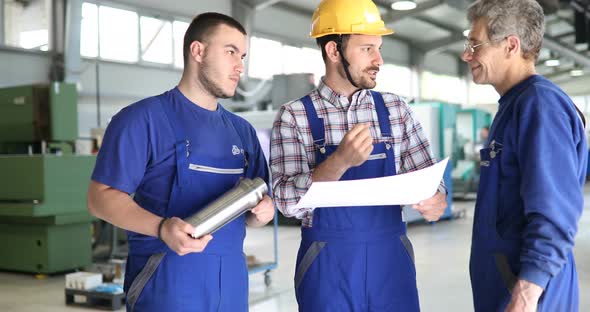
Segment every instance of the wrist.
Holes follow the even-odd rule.
[[[328,159],[331,161],[332,165],[336,172],[342,173],[342,174],[348,170],[351,166],[348,162],[346,158],[342,157],[341,156],[337,149],[333,154],[330,155]]]
[[[164,217],[163,217],[160,221],[157,228],[157,237],[158,239],[163,241],[162,238],[162,229],[164,225],[164,223],[169,219]]]
[[[527,301],[536,303],[542,294],[543,290],[541,287],[531,282],[522,279],[517,281],[513,290],[513,296],[524,298],[526,298]]]

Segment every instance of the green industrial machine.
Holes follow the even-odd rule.
[[[458,148],[455,153],[455,159],[456,165],[453,171],[452,176],[455,191],[454,195],[457,197],[464,197],[471,193],[476,193],[479,180],[479,150],[482,146],[481,132],[483,127],[490,127],[492,118],[490,113],[477,108],[470,108],[468,109],[462,109],[457,112],[457,128]]]
[[[451,173],[454,166],[453,154],[456,147],[456,112],[460,109],[459,105],[439,102],[421,102],[412,104],[412,110],[416,119],[420,122],[423,132],[430,143],[430,146],[433,156],[440,160],[449,157],[449,161],[443,177],[448,192],[452,195],[454,186],[451,177]],[[408,223],[417,220],[422,220],[421,216],[415,209],[404,209],[404,215]],[[441,218],[451,219],[454,215],[452,196],[447,196],[447,202],[448,206]]]
[[[38,85],[4,88],[0,89],[0,246],[0,270],[20,271],[35,273],[50,273],[67,271],[91,264],[91,223],[93,219],[87,212],[85,194],[95,160],[93,155],[75,155],[75,142],[78,137],[77,106],[77,94],[75,85],[60,83],[53,83],[46,85]]]

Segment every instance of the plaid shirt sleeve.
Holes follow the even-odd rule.
[[[309,166],[308,157],[303,140],[303,138],[296,124],[296,117],[290,106],[284,104],[279,110],[274,122],[271,136],[270,149],[270,164],[272,175],[272,186],[276,207],[287,217],[295,217],[299,219],[307,219],[311,214],[311,209],[307,208],[303,209],[297,209],[293,208],[298,201],[307,191],[311,185],[312,181],[311,177],[312,173]]]

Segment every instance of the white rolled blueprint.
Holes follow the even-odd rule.
[[[296,208],[311,208],[357,206],[394,205],[405,205],[414,204],[433,196],[438,189],[448,162],[448,157],[436,164],[429,167],[408,173],[393,176],[377,178],[345,181],[323,182],[313,182],[310,188],[297,204]]]

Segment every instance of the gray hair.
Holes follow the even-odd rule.
[[[532,57],[537,60],[541,48],[545,27],[544,16],[543,9],[537,1],[533,0],[478,0],[471,5],[468,10],[468,21],[472,23],[482,18],[487,19],[488,36],[490,40],[500,40],[509,35],[516,35],[520,40],[524,58],[528,59]]]

